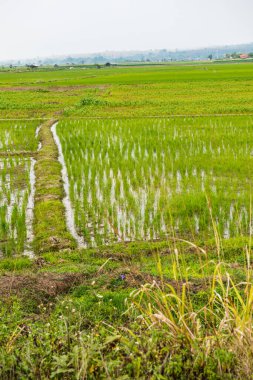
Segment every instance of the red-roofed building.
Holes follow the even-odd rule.
[[[240,57],[241,59],[245,59],[249,58],[249,55],[247,54],[241,54]]]

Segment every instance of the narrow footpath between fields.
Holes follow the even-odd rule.
[[[62,201],[64,197],[64,191],[61,173],[61,165],[58,159],[58,150],[53,137],[51,129],[56,120],[50,120],[42,124],[38,136],[41,144],[41,148],[37,155],[37,161],[35,167],[36,185],[34,215],[34,247],[35,253],[40,253],[52,251],[56,251],[69,248],[76,248],[77,244],[67,228],[64,205]]]

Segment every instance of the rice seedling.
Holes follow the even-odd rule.
[[[0,152],[6,153],[25,152],[32,152],[36,151],[38,143],[35,138],[36,130],[38,127],[39,121],[27,121],[23,122],[17,121],[9,122],[11,121],[0,121]]]
[[[250,217],[249,213],[253,163],[253,120],[249,118],[214,118],[186,119],[95,120],[83,121],[77,120],[60,122],[57,128],[57,132],[61,141],[70,183],[70,197],[74,210],[77,229],[89,245],[98,245],[122,241],[166,239],[169,235],[174,234],[194,240],[208,239],[213,236],[213,220],[221,237],[225,239],[249,234]],[[208,201],[212,209],[212,219],[207,206]]]
[[[0,151],[1,155],[0,160],[0,254],[6,256],[22,253],[26,251],[28,254],[31,247],[33,236],[33,231],[32,227],[33,221],[33,211],[34,185],[35,181],[34,174],[34,167],[35,161],[31,156],[38,147],[37,132],[38,134],[38,122],[12,122],[0,122]]]
[[[9,255],[23,252],[26,238],[26,219],[27,205],[30,188],[30,179],[29,177],[31,165],[31,160],[16,157],[1,159],[0,162],[0,251],[2,255]]]

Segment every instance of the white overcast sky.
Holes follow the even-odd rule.
[[[133,50],[190,48],[229,44],[253,42],[253,0],[0,0],[0,59],[25,58],[52,55],[99,52],[109,50]]]

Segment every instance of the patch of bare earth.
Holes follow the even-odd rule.
[[[0,298],[9,297],[14,295],[21,296],[25,294],[30,295],[33,299],[39,297],[44,300],[50,298],[58,296],[56,295],[66,294],[72,287],[80,284],[83,279],[83,275],[79,273],[66,273],[62,274],[54,273],[40,273],[37,275],[5,275],[0,277]]]
[[[103,90],[109,86],[107,85],[73,85],[71,86],[52,86],[48,87],[30,86],[26,86],[6,87],[0,87],[0,92],[18,92],[33,91],[60,92],[66,92],[81,89],[96,89]]]
[[[167,286],[171,286],[177,291],[181,291],[184,284],[191,292],[196,293],[200,291],[208,288],[208,279],[195,279],[192,281],[187,281],[181,280],[177,281],[164,277],[162,278],[159,276],[141,272],[138,267],[133,266],[121,268],[118,268],[112,271],[102,270],[87,281],[88,285],[91,280],[95,281],[102,275],[106,275],[106,280],[102,288],[106,289],[111,286],[112,282],[116,280],[122,283],[122,286],[128,288],[135,288],[137,289],[144,285],[149,284],[158,287],[162,288]]]

